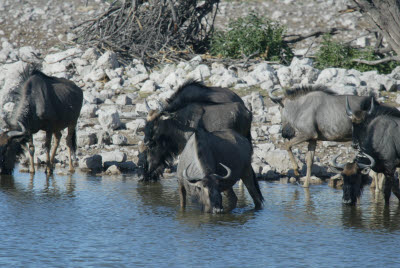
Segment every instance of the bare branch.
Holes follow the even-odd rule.
[[[364,64],[371,65],[377,65],[383,63],[389,62],[392,61],[396,61],[400,62],[400,56],[390,56],[392,57],[388,57],[378,60],[372,61],[357,59],[353,59],[352,62]]]
[[[318,30],[308,34],[302,35],[285,35],[284,37],[284,41],[287,43],[295,43],[311,37],[318,37],[324,34],[332,34],[332,35],[336,34],[340,31],[344,31],[346,29],[342,28],[330,28],[332,29]]]

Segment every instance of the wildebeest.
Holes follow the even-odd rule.
[[[400,117],[397,109],[382,109],[374,105],[374,100],[372,99],[369,111],[354,109],[349,100],[346,99],[346,105],[345,110],[352,122],[352,130],[353,144],[359,148],[362,153],[370,155],[374,159],[375,163],[371,168],[376,172],[385,174],[384,193],[385,203],[389,203],[390,196],[392,191],[400,200],[400,192],[398,182],[395,178],[396,167],[400,167]]]
[[[0,133],[0,174],[11,174],[14,168],[17,156],[23,152],[22,147],[28,144],[28,148],[30,159],[30,172],[35,173],[34,160],[34,152],[33,139],[32,135],[40,130],[46,131],[46,139],[45,144],[47,157],[46,161],[47,165],[46,171],[49,175],[52,171],[57,148],[59,144],[61,136],[61,130],[68,127],[68,134],[66,138],[66,142],[69,153],[69,168],[71,172],[74,170],[71,156],[71,152],[75,152],[76,148],[76,126],[82,105],[83,97],[82,90],[71,81],[63,78],[51,77],[44,74],[34,65],[28,65],[23,71],[20,76],[21,81],[14,93],[14,101],[15,105],[13,111],[6,120],[7,130]],[[52,135],[54,135],[55,140],[50,157],[50,151]]]
[[[375,164],[375,160],[370,156],[366,154],[358,156],[351,162],[345,164],[341,164],[337,163],[337,159],[340,155],[340,153],[330,160],[330,164],[336,171],[340,172],[343,179],[343,203],[351,205],[355,205],[357,201],[361,196],[364,187],[370,180],[368,174],[371,168]],[[363,163],[365,158],[369,160],[369,164]]]
[[[177,174],[179,182],[181,205],[184,208],[186,204],[186,193],[195,197],[199,200],[205,212],[209,212],[218,213],[223,211],[221,191],[227,196],[229,201],[229,209],[236,207],[237,198],[232,188],[232,186],[241,178],[254,202],[256,209],[262,206],[263,198],[258,183],[251,165],[252,147],[250,142],[245,138],[237,133],[233,130],[227,130],[207,132],[199,127],[191,136],[187,142],[185,147],[179,157],[179,161],[177,169]]]
[[[351,106],[358,110],[368,110],[370,106],[370,97],[362,96],[354,96],[338,95],[324,86],[304,86],[285,91],[285,97],[275,97],[271,94],[274,90],[269,90],[269,95],[272,101],[279,104],[282,108],[281,110],[282,118],[282,137],[290,140],[285,145],[293,166],[295,176],[299,176],[298,165],[291,150],[293,146],[308,141],[308,150],[306,158],[307,170],[304,187],[309,187],[311,172],[317,141],[334,141],[341,142],[350,141],[352,137],[352,124],[345,111],[346,97],[348,97]]]
[[[171,98],[167,100],[168,104],[162,112],[150,111],[145,126],[144,146],[142,146],[139,158],[143,167],[143,180],[157,180],[166,165],[170,163],[174,158],[181,153],[187,141],[191,134],[187,132],[189,127],[193,131],[200,125],[206,130],[211,132],[224,129],[232,129],[245,137],[251,142],[250,130],[252,119],[252,114],[246,107],[240,97],[228,89],[214,88],[209,88],[197,82],[189,81],[178,90]],[[196,92],[196,90],[203,93],[191,97],[187,92]]]

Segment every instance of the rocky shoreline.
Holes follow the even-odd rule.
[[[118,174],[137,171],[138,146],[143,139],[143,128],[145,124],[145,117],[149,109],[161,109],[165,99],[172,95],[174,91],[188,79],[195,79],[211,86],[229,87],[240,95],[253,113],[252,135],[254,143],[253,166],[260,179],[273,180],[282,179],[287,181],[292,175],[291,165],[281,137],[280,112],[278,105],[271,102],[267,96],[267,90],[278,87],[278,95],[282,89],[304,84],[323,84],[339,94],[357,94],[362,95],[375,94],[381,102],[396,104],[400,103],[397,92],[400,88],[400,67],[396,68],[390,75],[380,75],[376,71],[364,72],[334,68],[319,70],[314,67],[312,59],[297,57],[287,66],[263,62],[255,64],[247,68],[207,62],[204,56],[199,55],[188,61],[183,61],[176,64],[164,64],[150,70],[145,67],[142,62],[135,60],[126,65],[119,62],[115,53],[108,51],[102,54],[94,48],[87,49],[74,45],[67,44],[49,49],[43,58],[43,49],[31,46],[12,44],[10,36],[1,38],[0,61],[0,100],[2,117],[9,113],[14,105],[7,96],[17,86],[19,73],[27,62],[37,62],[42,64],[42,71],[48,75],[70,79],[84,90],[84,101],[77,129],[78,146],[77,155],[77,165],[83,170],[105,174]],[[333,175],[328,169],[327,165],[331,157],[340,150],[349,160],[355,153],[350,147],[348,143],[320,142],[317,146],[315,161],[313,168],[314,181],[318,182]],[[43,164],[45,159],[44,132],[39,132],[34,137],[36,151],[35,162]],[[62,138],[57,157],[56,174],[63,173],[68,162],[65,140]],[[306,143],[294,149],[294,154],[303,164],[303,174],[305,174],[304,156],[306,151]],[[21,164],[27,164],[27,158],[20,160]]]

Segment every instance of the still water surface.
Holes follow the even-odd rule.
[[[239,198],[238,208],[228,214],[218,215],[204,214],[194,205],[189,205],[185,212],[180,211],[176,179],[165,179],[161,182],[149,185],[141,184],[135,176],[97,177],[80,174],[69,176],[55,176],[47,180],[45,174],[38,172],[32,180],[29,174],[15,172],[14,177],[2,177],[0,187],[0,267],[348,267],[356,265],[362,267],[400,267],[400,209],[398,201],[393,198],[390,207],[384,208],[382,201],[375,201],[368,188],[363,195],[361,205],[353,208],[341,205],[341,191],[330,188],[326,185],[312,186],[308,191],[296,185],[265,182],[259,182],[266,200],[263,210],[254,211],[252,202],[245,189],[235,188]]]

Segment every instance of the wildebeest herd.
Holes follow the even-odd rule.
[[[187,195],[197,199],[206,212],[218,213],[236,208],[237,198],[232,188],[237,181],[242,180],[254,202],[256,208],[260,208],[264,200],[254,171],[251,164],[253,149],[250,131],[252,120],[252,114],[239,96],[228,88],[208,87],[199,82],[190,80],[180,87],[166,102],[166,106],[160,111],[150,111],[147,117],[143,142],[139,147],[139,165],[141,171],[141,181],[157,181],[166,167],[173,165],[174,160],[178,160],[177,171],[181,207],[185,208]],[[353,146],[360,151],[352,163],[337,164],[338,155],[332,158],[332,167],[341,173],[343,178],[343,201],[354,205],[360,197],[363,187],[369,180],[367,174],[370,169],[385,176],[383,191],[386,205],[392,192],[400,199],[399,184],[394,172],[400,164],[400,113],[397,109],[379,103],[371,96],[338,95],[324,86],[304,86],[285,91],[285,96],[279,97],[273,96],[273,90],[268,91],[271,100],[281,106],[282,124],[282,137],[287,139],[286,146],[296,177],[300,175],[297,162],[291,150],[294,145],[308,141],[308,150],[306,159],[307,169],[304,187],[309,187],[312,165],[317,141],[353,141]],[[18,155],[23,154],[23,147],[29,152],[31,173],[35,173],[34,158],[33,134],[43,129],[46,133],[46,173],[52,174],[56,152],[61,136],[61,130],[68,128],[67,143],[69,154],[69,169],[73,172],[72,154],[76,149],[76,127],[83,100],[82,90],[71,81],[65,79],[47,76],[34,66],[28,65],[21,74],[21,82],[13,94],[14,109],[6,119],[6,127],[0,134],[0,174],[12,174]],[[225,195],[228,201],[228,207],[223,208],[221,192]],[[53,148],[50,155],[52,134],[55,139]]]

